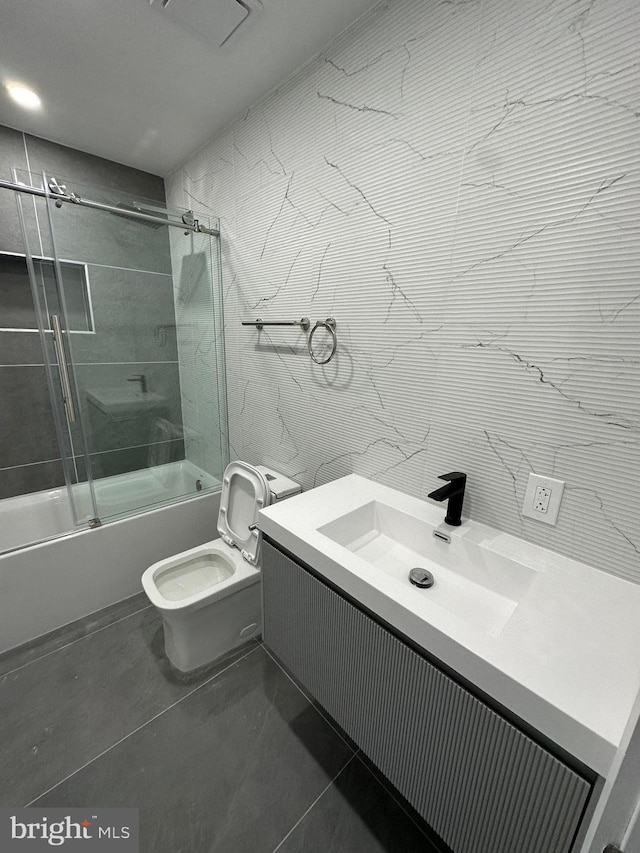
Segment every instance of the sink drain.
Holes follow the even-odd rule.
[[[418,568],[412,568],[409,573],[409,579],[412,584],[422,588],[431,588],[434,584],[434,577],[432,573],[425,569],[417,567]]]

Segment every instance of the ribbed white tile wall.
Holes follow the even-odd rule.
[[[175,173],[169,186],[172,203],[197,206],[221,217],[232,454],[250,462],[267,462],[310,487],[353,471],[421,496],[436,485],[436,475],[457,468],[470,475],[466,510],[469,516],[640,583],[640,356],[638,338],[640,314],[640,61],[640,10],[635,0],[552,0],[434,3],[418,0],[384,2]],[[314,320],[334,316],[338,322],[339,354],[324,368],[309,361],[304,334],[290,328],[259,333],[240,326],[240,317],[297,319],[305,314]],[[529,470],[567,481],[558,524],[553,528],[522,517],[520,510]]]

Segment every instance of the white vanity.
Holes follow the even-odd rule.
[[[443,509],[353,474],[261,512],[259,525],[265,536],[263,562],[264,641],[456,853],[570,853],[601,780],[607,776],[640,684],[640,587],[470,520],[455,529],[442,524]],[[411,584],[408,571],[416,566],[432,573],[434,585],[424,589]]]

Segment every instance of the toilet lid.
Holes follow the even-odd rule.
[[[249,526],[257,522],[259,510],[269,505],[270,499],[270,492],[267,481],[263,474],[247,463],[236,461],[230,463],[225,470],[223,477],[223,484],[218,522],[218,532],[225,542],[240,549],[244,558],[255,566],[259,557],[260,535],[258,529],[249,530]]]

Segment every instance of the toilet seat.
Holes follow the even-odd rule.
[[[155,573],[154,580],[157,591],[164,600],[182,602],[195,597],[201,597],[202,593],[208,593],[214,588],[233,576],[236,568],[233,561],[218,548],[205,547],[197,549],[188,556],[184,555],[175,565],[166,565],[164,569]]]
[[[148,568],[142,575],[142,586],[150,601],[163,615],[194,612],[212,601],[219,601],[257,582],[260,577],[260,570],[242,557],[238,549],[225,543],[220,537],[211,541],[157,562]]]
[[[267,479],[262,473],[249,464],[240,461],[230,462],[226,468],[223,477],[223,484],[217,529],[224,542],[240,550],[244,559],[253,565],[257,564],[259,558],[260,534],[258,528],[248,529],[257,523],[259,510],[270,504],[270,491]]]

